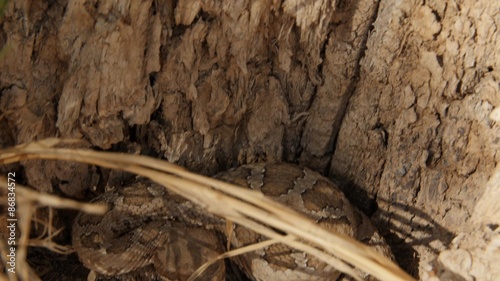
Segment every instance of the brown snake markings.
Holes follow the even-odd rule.
[[[72,234],[74,247],[84,265],[102,276],[114,276],[122,280],[140,280],[145,279],[168,280],[186,280],[201,264],[225,251],[224,221],[210,214],[179,196],[170,193],[163,187],[145,180],[140,180],[115,192],[105,193],[92,201],[109,205],[109,211],[103,216],[99,216],[80,213],[75,220]],[[353,208],[339,189],[326,178],[315,172],[290,164],[279,163],[273,164],[262,163],[242,166],[217,175],[216,178],[245,187],[259,190],[273,199],[305,214],[326,229],[331,229],[370,244],[376,250],[390,257],[390,250],[364,214]],[[267,248],[233,258],[234,262],[253,280],[335,280],[341,274],[333,268],[299,251],[290,248],[282,244],[275,244]],[[243,227],[236,226],[231,241],[233,249],[261,241],[265,238]],[[224,261],[211,266],[199,280],[225,280]]]

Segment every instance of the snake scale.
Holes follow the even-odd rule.
[[[140,179],[129,185],[117,190],[98,196],[92,202],[109,205],[108,212],[103,216],[80,213],[76,218],[72,229],[73,246],[83,264],[105,280],[111,276],[117,280],[185,280],[201,265],[225,251],[225,235],[226,223],[221,219],[211,215],[199,207],[177,195],[171,193],[161,186],[144,179]],[[366,216],[352,206],[344,195],[331,181],[314,171],[291,164],[279,163],[246,165],[218,174],[215,178],[245,187],[260,190],[263,194],[308,216],[326,229],[331,229],[359,240],[368,244],[377,251],[389,257],[391,251]],[[234,262],[251,280],[336,280],[341,275],[338,271],[310,256],[281,244],[275,244],[266,248],[232,258]],[[236,226],[230,240],[233,249],[264,240],[260,235],[243,227]],[[221,261],[209,267],[198,280],[225,280],[225,263]]]

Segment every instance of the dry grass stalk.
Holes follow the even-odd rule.
[[[21,280],[40,280],[26,262],[27,246],[44,247],[54,252],[62,254],[67,254],[72,252],[72,248],[52,242],[52,237],[55,237],[62,229],[53,230],[52,217],[52,208],[65,208],[74,209],[97,214],[103,214],[105,210],[104,206],[78,202],[73,200],[61,198],[53,195],[41,193],[16,183],[17,215],[21,236],[17,243],[17,266]],[[44,228],[40,237],[29,239],[31,221],[41,224]],[[35,210],[40,207],[49,207],[49,221],[41,221],[33,216]],[[7,255],[7,239],[1,239],[0,244],[0,252],[2,256],[3,265],[8,261],[4,259]],[[0,275],[0,280],[17,280],[17,274]],[[4,177],[0,177],[0,188],[7,190],[7,179]],[[6,202],[6,198],[2,198],[2,202]]]
[[[313,255],[343,272],[352,276],[358,280],[362,278],[356,275],[350,264],[382,280],[413,280],[410,276],[387,258],[373,251],[361,243],[347,236],[326,231],[304,216],[265,197],[260,193],[193,173],[171,163],[143,156],[130,155],[77,149],[54,148],[54,146],[75,141],[70,141],[55,139],[47,139],[40,141],[18,146],[0,152],[0,163],[6,164],[28,159],[47,159],[76,161],[125,171],[147,177],[156,182],[200,205],[212,213],[249,228],[270,238]],[[62,201],[57,202],[50,200],[42,203],[51,203],[55,206],[65,208],[70,207]],[[277,229],[288,234],[284,236],[272,229]],[[75,208],[84,210],[83,204]]]

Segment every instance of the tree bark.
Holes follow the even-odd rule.
[[[202,1],[146,0],[142,1],[84,0],[34,1],[10,1],[1,20],[0,41],[3,51],[0,61],[0,148],[53,136],[82,139],[84,147],[149,155],[177,163],[193,171],[209,175],[241,164],[262,161],[296,162],[321,172],[338,182],[351,201],[372,217],[392,245],[399,263],[416,276],[427,276],[427,264],[450,245],[453,237],[462,232],[470,233],[482,227],[471,221],[471,216],[499,159],[500,56],[499,16],[500,2],[487,0],[439,1],[358,0]],[[104,179],[98,169],[84,165],[67,166],[45,161],[23,161],[21,167],[28,183],[42,190],[82,199],[88,187],[85,180],[96,184]]]

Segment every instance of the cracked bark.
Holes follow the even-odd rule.
[[[449,245],[451,238],[461,231],[469,232],[477,227],[469,219],[498,160],[498,105],[500,101],[499,78],[498,1],[398,1],[392,0],[322,1],[182,1],[176,6],[175,1],[62,1],[10,1],[1,22],[0,43],[7,48],[0,62],[0,148],[51,136],[82,138],[85,146],[116,151],[143,153],[175,162],[197,172],[212,174],[239,164],[260,161],[281,161],[296,162],[324,173],[340,183],[349,199],[374,218],[378,226],[390,240],[402,266],[417,276],[422,275],[426,263]],[[96,184],[107,178],[106,174],[84,165],[67,166],[39,161],[25,161],[15,169],[24,169],[27,182],[45,191],[65,193],[73,197],[83,197],[87,189],[83,179]]]

